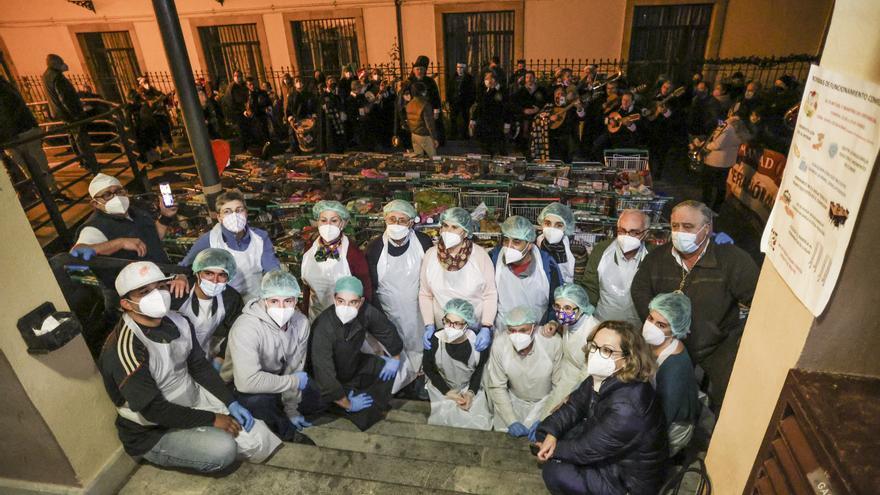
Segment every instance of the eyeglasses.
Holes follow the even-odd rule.
[[[626,230],[618,227],[617,231],[617,235],[628,235],[634,237],[639,237],[643,235],[646,231],[647,230]]]
[[[463,329],[467,327],[467,322],[461,321],[463,322],[454,322],[444,317],[442,320],[444,327],[449,327],[457,329]]]
[[[599,355],[604,358],[610,358],[616,353],[625,356],[626,354],[621,351],[612,348],[607,346],[599,347],[592,341],[588,343],[588,350],[591,355],[599,351]]]
[[[95,196],[95,199],[99,199],[106,202],[117,196],[127,196],[127,192],[123,189],[117,189],[115,190],[110,190],[103,193]]]
[[[554,304],[553,307],[555,311],[558,311],[573,312],[579,309],[579,307],[566,305],[562,306],[558,304]]]
[[[386,217],[385,220],[386,225],[399,225],[408,226],[412,219],[405,217]]]

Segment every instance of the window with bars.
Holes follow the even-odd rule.
[[[96,88],[92,88],[105,98],[114,101],[123,101],[129,90],[136,87],[140,69],[130,36],[128,31],[115,31],[111,32],[99,32],[77,33],[78,40],[86,61],[87,66]]]
[[[665,74],[674,80],[682,82],[689,79],[689,72],[695,69],[693,62],[704,59],[713,9],[713,4],[683,4],[679,5],[647,6],[636,6],[634,10],[629,56],[630,65],[628,77],[632,80],[653,81],[661,74]],[[638,61],[648,61],[653,63],[639,64]]]
[[[342,67],[351,64],[358,68],[360,64],[359,55],[356,22],[354,18],[339,18],[315,20],[292,21],[295,48],[300,73],[310,77],[315,70],[320,70],[327,74],[340,75]]]
[[[223,25],[199,27],[198,30],[207,65],[207,69],[212,79],[221,87],[231,81],[235,70],[241,70],[245,76],[249,76],[259,79],[265,79],[265,71],[260,42],[258,37],[256,23],[245,24]]]
[[[511,70],[514,54],[515,11],[496,11],[494,12],[452,13],[443,15],[445,61],[446,73],[451,74],[455,73],[455,64],[461,62],[466,63],[474,74],[487,68],[491,57],[498,55],[502,67],[507,71]]]

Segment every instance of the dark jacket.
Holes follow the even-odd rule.
[[[433,116],[433,108],[424,97],[414,97],[406,106],[407,124],[409,129],[412,134],[422,136],[429,136],[434,139],[438,138],[436,127]]]
[[[611,244],[617,242],[616,237],[601,241],[594,246],[589,257],[584,271],[584,275],[581,283],[588,293],[591,303],[597,305],[600,295],[600,281],[598,271],[599,264],[604,253]],[[654,249],[654,245],[649,243],[645,245],[649,252]],[[645,263],[643,258],[642,263]]]
[[[14,86],[4,78],[0,78],[0,143],[11,141],[20,134],[27,131],[38,127],[38,123],[24,100]]]
[[[475,100],[475,84],[473,76],[466,72],[460,76],[456,74],[450,81],[447,91],[447,100],[451,107],[458,111],[467,112]]]
[[[622,382],[612,376],[603,382],[598,393],[593,390],[593,377],[588,377],[560,408],[544,420],[538,428],[537,439],[542,442],[549,433],[559,439],[552,459],[575,465],[589,471],[585,475],[587,486],[616,487],[615,493],[637,495],[656,495],[663,482],[665,460],[668,454],[666,428],[661,406],[652,386],[644,382]],[[600,489],[590,489],[588,493],[609,493]]]
[[[554,291],[563,283],[560,271],[558,265],[549,253],[542,249],[538,249],[541,255],[541,266],[545,273],[549,282],[549,292],[548,307],[545,313],[541,317],[541,324],[545,323],[553,317],[554,313],[553,307],[554,301]],[[494,267],[497,263],[501,250],[502,245],[498,244],[489,254]]]
[[[227,116],[240,116],[245,109],[249,95],[249,89],[242,83],[231,82],[227,87],[223,99],[224,111]]]
[[[415,75],[411,75],[408,79],[411,83],[420,82],[425,85],[427,98],[433,109],[441,109],[441,100],[438,86],[434,78],[426,75],[421,79],[416,78]]]
[[[50,115],[54,118],[68,123],[83,119],[85,115],[82,104],[75,88],[65,76],[62,72],[52,68],[48,68],[43,75],[43,82],[49,108]]]
[[[297,120],[311,116],[317,112],[316,103],[316,99],[313,93],[291,89],[288,93],[286,98],[284,114],[285,118],[292,117]]]
[[[499,88],[491,88],[487,89],[484,87],[478,92],[477,99],[471,118],[476,121],[476,137],[486,139],[503,139],[503,126],[506,120],[505,109],[505,99],[502,92]]]
[[[212,338],[218,341],[221,341],[218,355],[222,357],[226,355],[226,339],[233,324],[237,318],[241,315],[244,305],[243,299],[240,293],[228,284],[220,295],[223,303],[225,313],[223,319],[213,333]],[[189,292],[181,298],[172,298],[171,309],[178,312],[189,296]],[[197,316],[199,315],[200,307],[197,296],[194,296],[190,301],[191,307],[191,311]],[[191,288],[190,293],[195,290],[194,286],[198,281],[198,275],[194,274],[188,277],[188,283]],[[211,314],[217,311],[218,303],[214,301],[211,308]],[[197,322],[191,322],[194,326]]]

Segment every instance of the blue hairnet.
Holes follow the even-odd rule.
[[[535,229],[529,220],[521,216],[514,215],[507,218],[501,225],[501,230],[503,235],[508,238],[530,242],[534,242],[536,239]]]
[[[668,321],[673,336],[679,339],[683,339],[689,334],[692,314],[692,307],[691,302],[688,296],[681,292],[675,292],[659,294],[652,299],[649,305],[649,310],[653,310],[659,313]]]
[[[235,260],[231,253],[226,250],[218,248],[208,248],[198,253],[193,261],[192,270],[195,273],[209,269],[220,269],[226,272],[230,280],[235,276],[237,267]]]
[[[265,273],[262,279],[261,286],[261,298],[266,299],[274,297],[282,297],[284,298],[293,297],[299,298],[303,295],[301,289],[295,277],[291,273],[278,269]]]
[[[553,202],[545,207],[538,216],[538,222],[542,224],[547,215],[553,215],[561,218],[565,226],[564,233],[569,236],[574,234],[575,228],[575,220],[571,208],[558,202]]]
[[[399,212],[404,214],[411,218],[416,218],[418,214],[414,206],[410,202],[400,199],[395,199],[384,206],[383,213],[386,215],[392,212]]]
[[[453,298],[448,301],[444,307],[444,313],[456,315],[466,321],[469,327],[475,327],[477,323],[474,307],[471,303],[463,299],[457,298]]]
[[[465,209],[458,207],[454,207],[446,210],[442,213],[439,219],[439,223],[447,222],[457,226],[465,230],[466,235],[471,235],[473,231],[471,216]]]
[[[342,220],[347,220],[351,217],[349,211],[340,202],[331,200],[323,200],[318,202],[313,206],[312,211],[314,219],[317,220],[323,211],[330,210],[338,213]]]
[[[562,299],[570,301],[578,306],[582,314],[589,316],[593,314],[595,307],[589,302],[589,296],[585,289],[581,286],[573,283],[569,283],[557,287],[554,292],[554,302]]]
[[[364,290],[362,282],[358,278],[351,276],[346,276],[337,280],[335,284],[335,293],[348,292],[355,294],[359,297],[363,297]]]
[[[538,321],[538,317],[530,307],[526,306],[517,306],[503,316],[507,327],[520,326],[530,324],[536,324]]]

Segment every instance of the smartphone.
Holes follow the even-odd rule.
[[[169,183],[161,183],[159,186],[160,192],[162,199],[163,204],[166,208],[170,208],[176,205],[175,204],[174,200]]]

